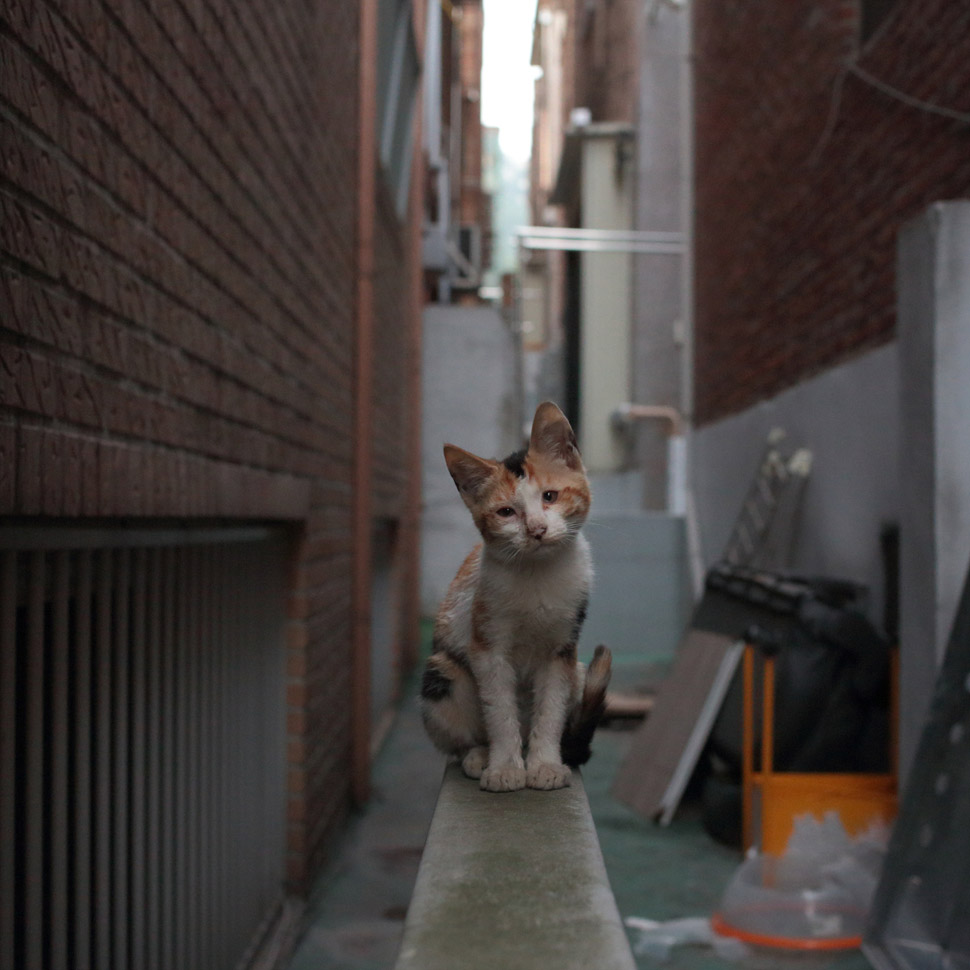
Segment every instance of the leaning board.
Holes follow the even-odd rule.
[[[669,824],[711,732],[744,650],[739,640],[752,624],[767,625],[781,636],[794,621],[794,610],[783,608],[786,597],[793,601],[794,593],[783,593],[782,597],[758,602],[713,587],[709,575],[706,589],[691,618],[690,624],[680,643],[670,672],[660,687],[650,714],[631,740],[630,748],[618,771],[612,791],[615,796],[642,815]]]
[[[613,786],[614,796],[645,816],[669,823],[702,750],[738,663],[743,647],[735,637],[692,628],[681,642],[671,672],[657,696],[653,708],[644,724],[636,733]]]

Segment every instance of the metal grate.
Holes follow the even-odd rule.
[[[0,963],[1,967],[94,970],[227,968],[236,967],[283,904],[285,848],[285,725],[282,544],[266,530],[226,530],[208,533],[0,530]]]

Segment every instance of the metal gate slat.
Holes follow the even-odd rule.
[[[188,605],[190,597],[189,552],[185,547],[176,550],[177,560],[177,616],[175,682],[176,707],[175,712],[176,729],[175,838],[173,853],[176,859],[175,934],[179,967],[190,967],[190,958],[188,924],[189,920],[189,867],[191,863],[188,852],[188,805],[190,781],[188,751],[188,687],[186,673],[189,632],[188,625]]]
[[[187,889],[186,926],[187,948],[189,958],[188,967],[200,966],[199,883],[200,849],[198,836],[199,822],[201,770],[199,760],[200,693],[199,688],[199,654],[201,646],[200,613],[200,547],[193,547],[187,553],[188,587],[196,594],[189,597],[186,606],[186,661],[184,669],[187,690],[186,725],[186,768],[188,780],[186,787],[186,827],[185,832]]]
[[[46,557],[44,552],[37,551],[30,554],[28,569],[28,593],[26,679],[27,712],[26,716],[25,845],[25,958],[27,965],[39,967],[45,964],[44,942],[47,935],[45,897],[47,890],[45,883],[45,806],[47,793],[45,789],[45,642],[45,615]]]
[[[129,701],[129,673],[130,549],[118,549],[117,554],[117,575],[115,587],[114,634],[113,662],[115,683],[113,739],[114,745],[112,783],[114,800],[113,815],[113,970],[128,970],[129,888],[128,872],[129,858],[129,795],[131,783],[129,767],[130,720]]]
[[[96,596],[97,600],[94,645],[96,670],[95,703],[95,751],[95,788],[93,869],[94,877],[94,966],[111,967],[112,864],[111,846],[112,832],[112,707],[113,665],[112,648],[113,584],[113,554],[111,550],[101,550],[97,558]]]
[[[79,967],[92,965],[91,954],[92,899],[91,892],[91,862],[92,854],[91,803],[92,791],[91,766],[92,614],[93,567],[91,550],[82,550],[78,553],[74,685],[74,816],[73,820],[74,868],[73,892],[74,898],[73,943],[72,949],[75,965]]]
[[[162,672],[163,554],[159,548],[148,549],[148,581],[147,606],[148,620],[147,643],[147,715],[146,754],[147,766],[146,877],[146,970],[159,970],[161,963],[161,842],[162,768],[163,764],[162,743]]]
[[[131,782],[130,827],[131,843],[129,865],[130,895],[131,901],[129,923],[129,953],[131,965],[135,968],[144,968],[146,964],[147,941],[145,932],[147,903],[146,894],[146,858],[148,850],[146,835],[146,799],[147,777],[146,718],[147,584],[147,550],[140,548],[133,552],[132,591],[132,633],[130,660],[131,718]]]
[[[67,529],[60,545],[55,527],[0,527],[0,824],[18,837],[0,839],[0,904],[0,942],[0,966],[71,970],[205,970],[234,967],[256,955],[256,948],[281,917],[286,868],[286,732],[283,565],[267,531],[242,530],[239,542],[229,541],[229,529],[172,545],[142,528],[143,545],[125,528]],[[180,541],[190,530],[168,531]]]
[[[162,743],[163,761],[161,766],[162,780],[162,831],[160,839],[162,864],[161,894],[162,900],[161,937],[163,945],[161,966],[166,970],[175,970],[177,958],[176,947],[176,763],[177,717],[175,677],[177,630],[177,551],[173,548],[165,550],[163,571],[164,577],[164,628],[162,648]]]
[[[17,740],[17,718],[16,703],[18,674],[16,632],[17,592],[17,552],[5,551],[0,556],[0,831],[10,833],[14,831],[16,814]],[[13,838],[0,838],[0,898],[10,900],[15,899],[15,843]],[[0,966],[15,966],[15,939],[14,906],[0,906]]]
[[[68,880],[69,778],[68,747],[70,734],[69,711],[69,612],[70,590],[70,553],[62,549],[53,555],[53,647],[51,657],[51,781],[50,804],[51,808],[50,871],[49,964],[52,970],[66,970],[68,963],[67,939],[69,902]]]

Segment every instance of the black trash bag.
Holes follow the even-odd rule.
[[[861,588],[836,580],[793,579],[721,564],[709,573],[708,587],[758,607],[759,638],[773,642],[775,649],[775,712],[774,769],[780,771],[815,772],[884,772],[889,770],[889,698],[890,644],[860,611]],[[739,842],[741,791],[743,682],[740,669],[733,680],[709,736],[706,764],[708,774],[702,795],[705,825],[712,836],[735,845]],[[761,676],[755,677],[755,766],[760,766]],[[740,628],[736,634],[742,638],[748,631]]]

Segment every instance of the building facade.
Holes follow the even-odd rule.
[[[0,965],[107,966],[125,952],[173,966],[234,966],[285,937],[351,805],[367,796],[370,755],[416,649],[422,170],[415,127],[425,5],[406,1],[94,6],[82,0],[56,6],[3,3],[2,309],[0,313],[0,552],[3,760],[3,899]]]
[[[968,113],[966,57],[969,15],[961,6],[943,3],[873,3],[862,0],[794,2],[769,13],[744,6],[695,0],[696,114],[696,420],[701,426],[745,409],[846,360],[889,343],[895,337],[895,248],[900,227],[935,200],[965,197],[970,187],[970,170],[959,113]]]
[[[901,645],[901,764],[904,772],[913,754],[970,552],[967,496],[970,486],[951,410],[961,404],[970,311],[958,283],[967,264],[966,209],[970,180],[966,141],[970,123],[970,13],[960,5],[932,2],[798,2],[764,9],[694,0],[695,136],[696,148],[693,480],[706,559],[716,558],[734,519],[768,432],[784,428],[793,446],[810,448],[814,458],[794,537],[790,566],[803,573],[846,578],[867,586],[869,616]]]

